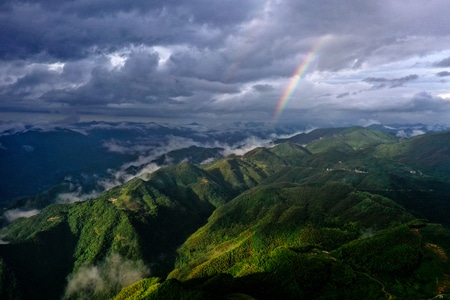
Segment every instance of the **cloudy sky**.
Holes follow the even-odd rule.
[[[3,0],[0,5],[0,121],[30,122],[36,120],[124,120],[221,122],[236,120],[306,123],[316,125],[363,125],[371,123],[416,123],[450,124],[450,1],[446,0],[341,0],[304,1],[300,0],[173,0],[157,1],[137,0],[131,1],[109,0]]]

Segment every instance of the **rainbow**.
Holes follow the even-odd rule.
[[[314,60],[317,55],[322,44],[323,39],[318,39],[313,46],[309,52],[297,68],[291,79],[289,83],[278,102],[275,112],[274,117],[274,122],[276,122],[287,105],[300,80],[307,71],[309,67]]]

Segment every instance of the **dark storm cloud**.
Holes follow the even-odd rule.
[[[259,92],[264,92],[273,91],[274,89],[274,87],[268,84],[257,84],[252,87],[253,89]]]
[[[76,88],[52,90],[42,95],[41,100],[51,103],[68,105],[81,112],[93,112],[101,114],[106,114],[130,116],[140,116],[167,117],[186,116],[192,109],[201,104],[198,99],[203,100],[201,96],[210,97],[211,93],[225,93],[229,94],[238,93],[239,89],[233,85],[226,85],[219,82],[196,78],[197,77],[178,76],[165,71],[158,69],[159,54],[154,51],[146,49],[138,50],[130,53],[122,68],[114,68],[109,64],[93,68],[89,75],[89,80]],[[178,97],[189,98],[186,100],[177,100]],[[192,98],[197,94],[200,98]]]
[[[143,102],[159,101],[173,97],[183,96],[187,96],[191,95],[190,89],[187,88],[183,81],[166,74],[158,74],[156,69],[159,58],[158,54],[154,52],[144,51],[132,52],[121,69],[113,69],[105,67],[95,67],[91,72],[89,81],[77,88],[69,91],[65,90],[55,90],[45,94],[43,98],[50,102],[62,102],[71,104],[75,106],[93,105],[113,103],[117,104],[131,102]]]
[[[450,57],[449,57],[447,58],[446,58],[434,63],[433,65],[436,67],[450,67]]]
[[[343,98],[350,95],[350,93],[349,92],[345,92],[345,93],[340,94],[335,97],[337,98]]]
[[[208,49],[201,49],[192,47],[190,48],[176,53],[170,56],[168,63],[168,68],[170,68],[171,72],[184,77],[192,77],[214,81],[222,81],[227,65],[233,63],[226,58],[221,52]]]
[[[450,107],[450,102],[446,101],[442,101],[442,99],[438,97],[435,97],[430,94],[426,92],[419,92],[412,97],[410,102],[406,104],[402,111],[418,112],[422,111],[423,112],[428,112],[426,111],[438,113],[444,111],[442,110],[448,111]]]
[[[45,53],[58,59],[67,59],[84,57],[99,49],[113,49],[122,47],[132,43],[151,43],[159,39],[170,38],[170,30],[165,30],[157,25],[157,16],[147,18],[131,13],[124,12],[116,15],[107,15],[95,18],[83,18],[74,13],[45,10],[40,4],[17,3],[10,14],[0,16],[2,23],[7,25],[1,27],[0,37],[0,57],[8,58],[15,57],[26,57],[34,54]],[[173,24],[173,26],[182,31],[181,24]]]
[[[416,80],[420,77],[416,74],[412,74],[407,76],[399,78],[387,79],[389,78],[370,77],[363,79],[363,81],[369,83],[373,84],[373,89],[390,88],[394,88],[402,86],[406,83],[411,81]]]
[[[73,1],[11,1],[4,3],[0,12],[0,58],[26,57],[33,54],[46,53],[53,57],[63,59],[83,57],[100,49],[113,50],[131,44],[143,44],[147,45],[181,43],[211,44],[215,37],[220,43],[220,38],[227,29],[238,24],[250,16],[255,11],[250,9],[254,1],[240,1],[234,0],[213,2],[204,0],[190,1],[166,1],[162,3],[157,1],[110,1],[100,0],[96,1],[77,0]]]
[[[450,76],[450,72],[446,71],[440,71],[442,72],[438,72],[436,75],[436,76],[441,77],[443,77]]]
[[[75,0],[69,1],[45,0],[4,0],[0,4],[0,112],[47,111],[71,116],[76,114],[133,117],[143,116],[198,119],[207,118],[215,120],[225,115],[238,118],[270,118],[281,96],[298,68],[312,56],[298,86],[291,96],[285,110],[292,110],[292,119],[319,106],[327,112],[309,115],[319,116],[328,114],[340,118],[340,114],[331,112],[334,106],[343,111],[381,111],[391,104],[393,98],[414,95],[425,90],[430,95],[447,94],[442,85],[435,87],[431,77],[438,81],[434,67],[449,67],[450,19],[441,12],[450,10],[450,4],[445,0],[435,0],[432,5],[424,1],[406,1],[326,0],[318,2],[302,0],[233,0],[215,1],[203,0],[131,1],[109,0]],[[414,65],[407,60],[421,61],[422,69]],[[373,85],[369,93],[360,93],[367,90],[367,84]],[[437,75],[444,78],[446,70]]]

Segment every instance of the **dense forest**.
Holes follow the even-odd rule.
[[[315,299],[430,299],[437,296],[450,299],[450,222],[448,216],[450,206],[450,132],[443,132],[402,139],[379,131],[358,127],[327,130],[319,130],[278,141],[271,147],[257,148],[241,156],[233,155],[203,164],[181,162],[158,170],[107,191],[97,198],[70,204],[51,204],[34,217],[18,219],[2,229],[2,243],[0,247],[0,299]],[[197,147],[186,149],[202,157],[210,149]],[[32,203],[49,194],[21,199],[21,203]]]

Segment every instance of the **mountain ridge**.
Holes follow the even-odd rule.
[[[449,156],[445,132],[431,137],[426,135],[404,140],[364,128],[351,128],[327,131],[330,135],[301,146],[291,141],[264,148],[256,148],[241,156],[235,155],[200,165],[184,162],[163,168],[111,189],[94,199],[71,204],[54,204],[44,209],[36,216],[19,219],[2,230],[3,241],[9,243],[0,245],[0,275],[11,270],[12,280],[0,278],[0,290],[25,298],[32,295],[47,299],[88,297],[101,299],[127,296],[136,298],[169,299],[175,295],[183,297],[226,297],[237,294],[260,298],[282,297],[286,298],[383,297],[388,293],[382,291],[378,282],[382,282],[389,293],[399,298],[432,297],[448,291],[449,287],[436,284],[436,278],[446,279],[450,272],[445,256],[450,250],[450,233],[445,211],[449,206],[447,198],[450,182],[439,167],[424,161],[420,170],[419,147],[426,147],[427,153],[436,152],[444,162]],[[132,267],[135,285],[111,276],[113,270],[128,270]],[[75,289],[75,282],[84,272],[97,270],[95,279]],[[54,277],[42,276],[43,265]],[[387,253],[383,252],[389,244],[394,245]],[[389,262],[386,266],[371,262]],[[31,286],[30,282],[39,282],[39,286]],[[430,139],[443,142],[429,143]],[[293,268],[293,261],[300,266]]]

